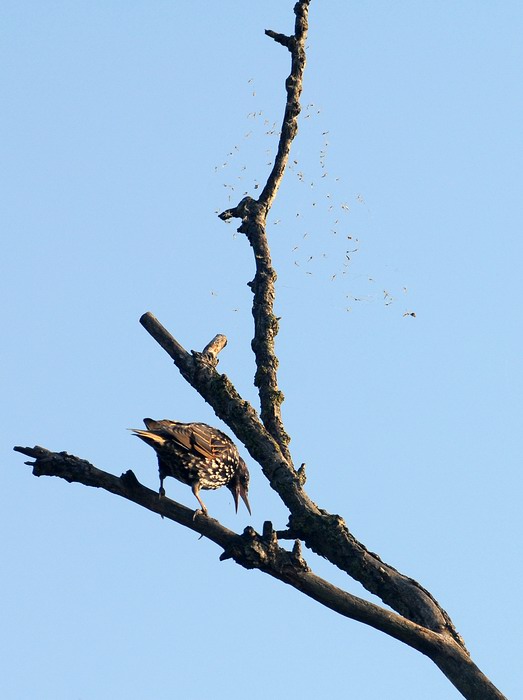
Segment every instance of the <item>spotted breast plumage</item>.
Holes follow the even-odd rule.
[[[170,476],[190,486],[201,507],[202,512],[207,515],[207,509],[199,495],[200,489],[211,490],[226,486],[232,493],[237,513],[240,496],[251,514],[248,498],[249,472],[235,445],[225,433],[204,423],[183,423],[167,420],[155,420],[145,417],[144,422],[147,430],[133,429],[133,433],[153,448],[157,454],[160,480],[160,496],[166,495],[163,485],[165,477]]]

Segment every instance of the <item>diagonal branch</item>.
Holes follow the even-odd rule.
[[[182,525],[208,538],[223,549],[221,560],[232,559],[247,569],[257,569],[287,584],[341,615],[369,625],[427,655],[467,698],[481,697],[487,700],[505,700],[503,696],[472,662],[464,650],[449,636],[431,631],[399,615],[344,591],[313,573],[302,557],[298,540],[291,552],[279,546],[277,536],[270,523],[266,521],[261,536],[248,526],[241,536],[223,526],[219,521],[204,515],[195,516],[193,511],[165,497],[159,498],[158,494],[142,485],[131,470],[118,477],[95,467],[87,461],[64,452],[56,453],[39,446],[32,447],[14,447],[15,450],[36,460],[25,464],[32,466],[34,476],[55,476],[92,487],[100,488],[131,501]]]
[[[181,374],[201,395],[244,444],[290,512],[288,528],[282,536],[296,540],[292,553],[279,546],[277,534],[267,522],[261,535],[249,527],[240,535],[226,528],[214,519],[200,515],[167,498],[162,498],[139,483],[131,470],[118,477],[98,469],[86,461],[63,452],[53,453],[41,447],[14,447],[18,451],[33,458],[33,474],[55,476],[112,492],[183,525],[215,542],[223,549],[222,560],[231,558],[247,569],[255,568],[284,582],[340,614],[369,625],[401,641],[431,658],[465,697],[471,700],[503,700],[503,696],[472,662],[463,642],[447,614],[427,590],[383,561],[354,538],[343,519],[318,508],[304,491],[305,475],[303,468],[294,471],[288,446],[290,439],[284,428],[281,415],[282,394],[278,387],[275,344],[279,324],[274,312],[276,274],[273,268],[267,239],[266,220],[283,178],[293,140],[297,134],[305,56],[305,46],[309,0],[298,0],[294,9],[296,18],[294,35],[289,36],[266,29],[266,34],[291,52],[291,72],[286,81],[287,100],[275,162],[259,198],[246,197],[235,207],[220,214],[220,219],[240,218],[238,231],[245,234],[253,250],[256,268],[255,278],[249,284],[253,293],[254,337],[252,343],[257,368],[255,377],[260,399],[260,415],[239,394],[226,376],[217,372],[218,354],[227,343],[225,336],[217,336],[200,352],[187,352],[149,312],[141,317],[140,322],[173,359]],[[347,593],[312,573],[301,555],[301,541],[352,577],[392,608],[394,612]]]
[[[189,354],[151,314],[147,312],[139,321],[172,358],[184,377],[212,407],[216,413],[231,429],[261,467],[272,488],[277,492],[291,513],[289,521],[291,533],[295,538],[303,540],[308,547],[325,558],[359,582],[402,616],[435,632],[447,631],[464,650],[464,642],[455,629],[448,615],[428,591],[413,579],[402,574],[371,552],[351,534],[344,520],[321,509],[309,498],[303,488],[304,482],[303,475],[293,469],[283,455],[278,445],[262,424],[255,410],[239,394],[226,376],[217,372],[214,365],[208,362],[198,353]]]
[[[343,591],[317,576],[313,575],[303,559],[298,544],[291,553],[278,545],[277,534],[269,522],[265,523],[262,537],[250,527],[246,528],[242,536],[226,528],[217,520],[189,509],[165,496],[159,497],[158,493],[142,485],[130,469],[119,477],[98,468],[85,460],[65,452],[56,453],[39,446],[31,447],[16,446],[14,450],[32,458],[35,462],[25,462],[32,467],[34,476],[53,476],[61,478],[69,482],[102,489],[131,501],[147,509],[184,526],[213,541],[224,550],[220,560],[232,558],[247,569],[257,568],[297,588],[331,608],[353,619],[367,623],[397,638],[407,636],[410,644],[420,644],[414,637],[425,629],[388,610]]]
[[[288,466],[275,439],[268,433],[255,410],[237,391],[225,374],[220,374],[216,371],[217,359],[205,353],[187,352],[181,345],[149,311],[140,318],[141,324],[173,360],[182,375],[212,407],[218,417],[224,421],[244,444],[254,459],[261,464],[265,474],[272,486],[277,471],[286,474],[289,479],[294,478],[294,472]]]
[[[249,283],[253,294],[254,337],[252,343],[257,368],[254,382],[259,390],[261,419],[268,432],[277,442],[287,462],[292,463],[288,446],[290,439],[284,428],[281,416],[281,407],[284,397],[278,386],[277,376],[278,360],[275,353],[274,341],[278,331],[278,320],[274,314],[274,308],[276,272],[273,268],[266,233],[266,219],[281,183],[288,160],[292,142],[298,130],[298,116],[301,110],[300,101],[303,77],[306,61],[305,47],[308,25],[308,8],[310,0],[299,0],[293,8],[296,16],[294,36],[287,36],[266,29],[266,34],[287,48],[291,54],[291,71],[286,81],[287,99],[275,162],[258,201],[247,196],[235,207],[219,214],[221,219],[239,218],[243,221],[237,231],[245,234],[253,250],[256,267],[256,273],[253,281]]]

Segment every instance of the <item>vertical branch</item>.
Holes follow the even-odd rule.
[[[245,233],[254,251],[256,271],[253,281],[249,285],[253,293],[253,303],[252,312],[254,320],[254,335],[251,346],[255,356],[256,368],[254,383],[258,389],[260,398],[260,417],[269,434],[276,440],[287,462],[292,464],[288,446],[290,439],[284,428],[281,413],[281,405],[285,397],[278,386],[277,371],[279,362],[275,352],[275,340],[279,327],[278,320],[274,314],[275,282],[277,277],[272,265],[265,227],[265,218],[258,204],[255,208],[258,212],[254,217],[244,221],[238,230]]]
[[[310,0],[302,0],[296,3],[294,10],[296,17],[294,35],[289,37],[269,30],[264,31],[266,35],[272,38],[277,42],[287,47],[291,54],[291,71],[286,81],[287,100],[277,152],[274,165],[259,199],[260,203],[263,203],[268,211],[272,205],[283,177],[289,156],[291,144],[298,131],[298,117],[301,111],[300,98],[302,90],[303,76],[306,63],[305,42],[307,37],[308,23],[308,8]]]
[[[288,463],[292,464],[288,446],[290,439],[284,428],[280,407],[285,397],[278,387],[277,375],[278,361],[275,351],[274,343],[278,330],[278,320],[274,314],[275,284],[277,276],[272,264],[266,231],[266,220],[282,180],[288,160],[292,142],[298,131],[298,116],[301,110],[300,103],[303,75],[306,63],[305,44],[308,26],[308,7],[311,0],[299,0],[294,7],[296,18],[294,35],[288,36],[267,29],[265,34],[288,49],[291,54],[291,71],[286,81],[287,101],[274,165],[258,200],[246,196],[236,207],[220,213],[220,219],[240,218],[243,222],[237,230],[246,235],[253,250],[256,267],[255,277],[249,284],[254,296],[253,300],[254,336],[252,343],[257,368],[254,382],[259,391],[262,422],[269,433],[277,442]]]

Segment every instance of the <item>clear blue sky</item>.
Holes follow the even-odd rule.
[[[253,265],[247,242],[215,216],[263,181],[276,140],[273,123],[281,120],[289,55],[262,33],[265,28],[291,32],[293,0],[258,3],[120,0],[4,2],[0,6],[3,255],[0,280],[3,309],[1,521],[3,572],[1,611],[4,647],[0,659],[0,695],[7,700],[63,700],[249,698],[334,697],[451,700],[460,696],[428,659],[371,629],[339,617],[274,580],[218,560],[219,549],[188,531],[111,495],[55,479],[35,479],[11,446],[39,444],[78,455],[115,474],[131,467],[143,483],[158,488],[153,452],[126,431],[147,416],[221,424],[137,322],[143,311],[151,310],[188,349],[200,349],[219,331],[230,338],[219,365],[246,398],[257,402],[252,380],[250,293]],[[372,550],[429,589],[449,612],[481,669],[510,697],[522,696],[521,645],[523,571],[521,561],[521,294],[523,5],[519,2],[313,2],[301,127],[293,152],[293,163],[269,222],[278,284],[280,379],[294,460],[308,463],[308,491],[317,504],[345,517],[352,532]],[[228,490],[206,494],[209,511],[230,527],[285,525],[287,514],[250,459],[252,516],[235,513]],[[308,554],[315,571],[363,596],[359,585]],[[166,493],[193,506],[190,490],[169,479]]]

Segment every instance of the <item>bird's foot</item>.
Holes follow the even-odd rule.
[[[203,516],[208,517],[208,513],[207,509],[200,508],[200,509],[195,510],[193,516],[193,521],[195,521],[198,516]]]
[[[162,485],[159,490],[159,500],[161,501],[165,496],[165,490]],[[163,514],[160,514],[162,519],[164,519],[164,518]]]

